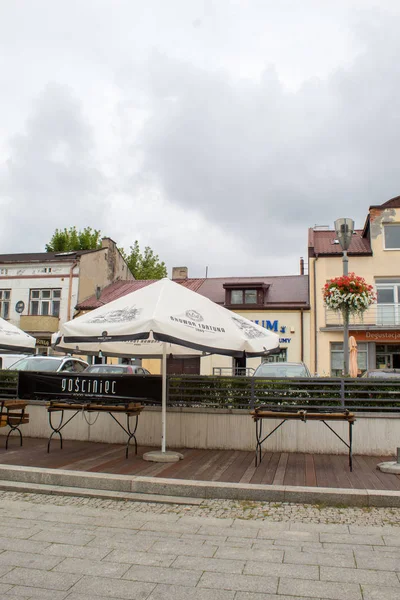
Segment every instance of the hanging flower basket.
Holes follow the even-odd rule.
[[[323,289],[323,296],[325,305],[330,309],[334,311],[340,312],[344,315],[354,315],[362,316],[363,314],[376,299],[372,285],[368,285],[362,277],[356,276],[353,272],[345,276],[337,277],[330,280],[326,283]]]

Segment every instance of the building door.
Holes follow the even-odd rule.
[[[245,376],[246,374],[246,357],[241,357],[239,358],[234,358],[234,375],[241,375]]]
[[[393,354],[392,357],[392,363],[393,368],[400,369],[400,353],[398,354]]]
[[[200,375],[200,357],[194,357],[190,358],[167,358],[167,374],[181,375],[183,374],[196,375]]]

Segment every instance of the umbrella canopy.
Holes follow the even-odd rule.
[[[278,347],[279,339],[277,335],[218,305],[207,298],[165,278],[122,297],[66,323],[60,329],[60,336],[55,345],[57,349],[69,349],[82,352],[87,349],[110,353],[118,353],[126,356],[128,344],[133,348],[132,356],[143,356],[139,348],[133,349],[137,340],[154,340],[161,343],[159,349],[162,359],[162,436],[161,453],[166,454],[166,358],[169,345],[183,347],[183,355],[190,349],[204,353],[224,354],[237,357],[246,356],[260,356]],[[142,341],[140,345],[142,349],[145,345]]]
[[[349,373],[351,377],[357,377],[358,372],[357,353],[358,352],[357,348],[357,344],[355,339],[354,336],[350,336],[349,339]]]
[[[233,356],[260,356],[279,346],[279,339],[277,335],[230,311],[216,304],[207,298],[165,278],[122,297],[66,323],[60,329],[63,343],[72,348],[99,345],[100,349],[107,348],[105,344],[148,339],[152,332],[154,340],[178,345],[208,353],[223,354]]]
[[[0,351],[5,352],[19,352],[30,353],[34,352],[36,344],[36,339],[0,317]]]

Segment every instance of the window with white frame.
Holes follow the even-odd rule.
[[[384,278],[376,280],[377,300],[377,325],[392,326],[400,324],[400,278],[382,279]]]
[[[10,302],[11,290],[7,289],[0,289],[0,315],[3,319],[7,319],[9,318],[10,306]]]
[[[333,342],[330,344],[331,354],[331,377],[342,377],[344,366],[344,349],[343,342]],[[368,347],[367,343],[361,343],[357,343],[357,363],[360,374],[367,370],[368,362]]]
[[[385,249],[400,249],[400,223],[393,223],[389,224],[384,224],[384,237]]]
[[[47,316],[52,316],[59,317],[60,309],[61,289],[32,289],[30,292],[30,315]]]

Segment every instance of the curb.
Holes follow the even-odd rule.
[[[283,486],[197,481],[85,472],[57,469],[0,465],[0,489],[15,489],[20,491],[42,493],[60,493],[98,497],[101,492],[103,497],[137,501],[180,503],[196,503],[205,499],[226,499],[271,502],[283,502],[365,507],[400,507],[400,491],[378,490],[363,490],[344,488],[324,488],[293,486]]]

